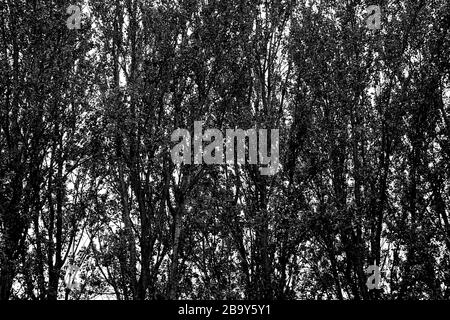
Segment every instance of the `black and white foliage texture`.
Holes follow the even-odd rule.
[[[0,0],[0,300],[45,300],[262,299],[271,300],[336,299],[341,300],[450,299],[450,2],[446,0],[327,0]],[[184,143],[172,134],[179,131],[194,137],[195,122],[204,125],[198,139]],[[226,142],[227,129],[235,131],[236,141]],[[237,151],[227,155],[225,144]],[[265,156],[261,143],[268,147]]]

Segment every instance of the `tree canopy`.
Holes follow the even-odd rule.
[[[450,2],[444,0],[308,1],[294,0],[72,0],[0,0],[0,299],[121,299],[450,299]],[[276,175],[262,175],[257,164],[175,164],[171,158],[171,133],[181,127],[193,132],[195,121],[203,121],[205,128],[230,129],[280,129],[280,169]],[[368,6],[377,4],[381,9],[381,28],[367,28]],[[381,271],[380,287],[369,291],[367,268],[375,264]],[[82,9],[80,28],[68,25],[70,4]]]

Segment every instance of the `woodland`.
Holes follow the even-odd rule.
[[[97,299],[134,300],[177,299],[332,300],[450,299],[450,2],[446,0],[154,0],[0,0],[0,300],[90,300]],[[203,121],[205,128],[230,129],[279,128],[279,171],[274,175],[261,175],[258,164],[175,164],[171,158],[171,133],[180,127],[193,131],[194,121]],[[377,4],[381,9],[381,28],[368,29],[366,7]],[[81,28],[69,29],[67,23],[69,5],[81,7]],[[367,267],[380,266],[380,287],[369,291]]]

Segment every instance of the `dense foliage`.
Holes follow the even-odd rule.
[[[0,0],[0,299],[181,299],[450,299],[450,3],[446,0],[307,1],[295,0],[128,0],[50,1]],[[203,121],[208,128],[280,128],[280,171],[274,176],[261,176],[257,165],[174,165],[170,157],[171,133],[178,128],[193,129],[194,121]],[[381,30],[367,29],[365,8],[374,3],[382,8]],[[68,5],[79,5],[84,11],[81,29],[68,30],[66,23]],[[368,291],[366,268],[374,263],[382,268],[381,289]],[[66,290],[63,277],[70,266],[78,266],[77,286]]]

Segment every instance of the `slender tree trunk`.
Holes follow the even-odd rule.
[[[173,219],[174,219],[173,249],[172,254],[170,267],[169,271],[168,288],[168,296],[171,301],[177,298],[178,290],[178,275],[179,253],[181,230],[182,215],[184,204],[182,201],[174,211]]]

